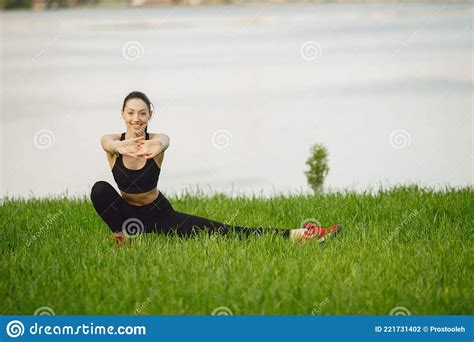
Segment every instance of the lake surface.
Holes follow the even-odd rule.
[[[410,182],[433,187],[473,185],[472,128],[473,73],[472,4],[403,4],[266,4],[184,7],[66,9],[42,12],[16,11],[1,13],[2,42],[1,137],[1,195],[30,197],[88,195],[95,180],[105,180],[116,186],[100,143],[102,134],[123,132],[125,126],[119,115],[123,99],[129,91],[140,90],[149,95],[157,111],[149,126],[149,132],[164,132],[170,136],[171,144],[166,154],[158,187],[166,194],[179,194],[185,189],[200,189],[206,193],[221,191],[230,195],[294,193],[309,190],[304,173],[311,143],[322,143],[328,147],[330,171],[326,180],[327,189],[352,189],[360,191]]]

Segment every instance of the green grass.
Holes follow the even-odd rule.
[[[316,218],[324,225],[341,222],[345,229],[337,238],[322,244],[314,242],[299,244],[271,234],[245,239],[203,235],[190,239],[154,234],[147,234],[134,239],[131,247],[116,249],[107,238],[111,233],[95,212],[89,198],[75,199],[58,198],[29,200],[6,198],[1,209],[0,250],[1,254],[0,295],[2,314],[33,314],[38,307],[47,306],[57,315],[102,314],[132,315],[137,314],[210,314],[215,310],[229,310],[235,315],[358,315],[386,315],[397,306],[405,307],[414,315],[442,315],[473,314],[473,188],[447,189],[438,192],[413,186],[402,186],[375,194],[335,193],[313,196],[283,196],[267,199],[253,197],[229,198],[220,194],[209,196],[184,194],[178,198],[167,196],[177,210],[237,225],[290,228],[299,226],[305,218]]]

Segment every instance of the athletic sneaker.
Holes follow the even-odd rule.
[[[332,237],[336,236],[342,229],[342,225],[340,224],[333,225],[327,228],[320,226],[310,222],[309,222],[304,225],[305,231],[301,237],[300,236],[300,241],[303,241],[314,238],[319,242],[323,242]]]
[[[116,235],[114,234],[108,238],[111,240],[114,240],[115,244],[116,247],[120,247],[127,244],[130,244],[130,239],[128,239],[121,235]]]

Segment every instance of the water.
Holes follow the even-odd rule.
[[[304,172],[311,143],[324,143],[330,152],[330,171],[325,183],[328,189],[348,188],[360,191],[404,183],[413,183],[435,187],[472,185],[472,157],[472,4],[287,4],[255,4],[226,6],[74,9],[43,12],[16,11],[2,13],[2,96],[2,156],[2,194],[11,196],[88,195],[95,180],[106,180],[115,186],[100,140],[103,134],[124,132],[124,124],[120,117],[121,101],[129,91],[140,90],[149,95],[157,110],[148,131],[168,133],[172,144],[165,155],[159,187],[165,194],[178,194],[185,189],[199,188],[205,192],[223,191],[231,195],[252,193],[265,195],[309,191]]]

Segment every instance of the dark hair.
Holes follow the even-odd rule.
[[[154,108],[153,104],[151,102],[147,96],[142,92],[138,91],[132,91],[126,96],[123,102],[122,108],[122,112],[125,108],[126,104],[129,100],[137,98],[143,100],[146,104],[151,115],[152,111],[152,107]],[[145,133],[147,132],[148,124],[145,129]]]

